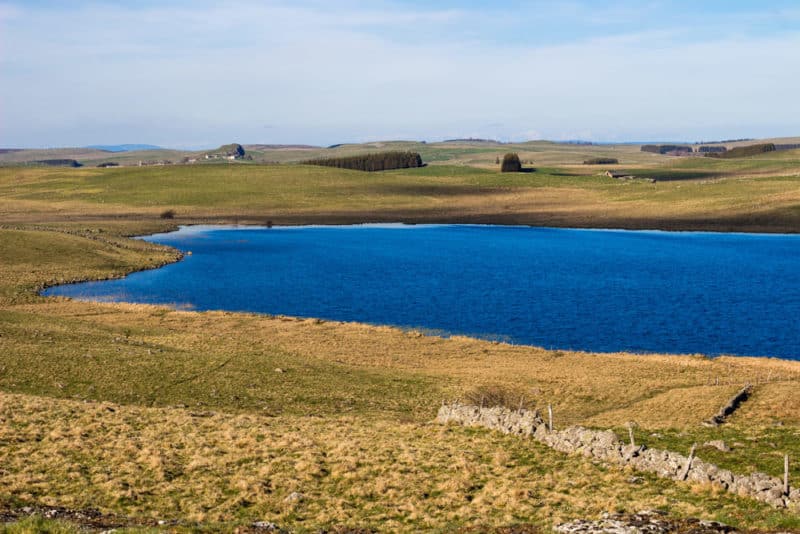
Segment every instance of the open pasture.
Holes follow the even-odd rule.
[[[790,151],[743,160],[680,159],[632,153],[617,167],[658,181],[621,181],[597,175],[605,169],[579,165],[587,149],[569,146],[575,159],[541,153],[534,173],[501,174],[489,166],[464,166],[465,159],[492,156],[461,153],[422,169],[370,174],[307,166],[245,164],[102,169],[2,168],[0,174],[0,501],[7,508],[30,504],[90,508],[134,518],[178,520],[189,530],[198,521],[210,530],[229,530],[263,519],[300,532],[341,526],[410,531],[531,525],[546,528],[561,521],[613,511],[661,508],[676,516],[695,516],[760,529],[800,527],[796,512],[775,510],[706,485],[678,484],[569,457],[526,441],[479,430],[440,427],[431,423],[441,401],[468,398],[487,388],[500,388],[529,407],[553,407],[557,427],[576,424],[624,431],[635,421],[637,442],[679,450],[720,438],[734,447],[729,454],[701,447],[697,455],[738,471],[759,470],[780,476],[783,453],[800,459],[800,366],[795,362],[753,358],[581,353],[502,344],[459,337],[441,338],[390,327],[124,304],[86,303],[37,297],[38,288],[66,281],[112,277],[176,260],[175,251],[127,238],[198,222],[480,222],[641,228],[794,231],[800,230],[800,156]],[[754,396],[722,427],[712,430],[701,425],[746,382],[755,383]],[[176,218],[161,218],[171,208]]]

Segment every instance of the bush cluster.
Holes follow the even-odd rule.
[[[514,410],[522,408],[531,410],[535,408],[536,404],[535,400],[531,394],[526,395],[524,390],[517,388],[512,388],[505,385],[493,384],[480,385],[464,394],[464,403],[472,405],[490,408],[499,406]]]
[[[619,163],[618,159],[614,158],[596,157],[598,158],[593,158],[585,160],[584,163],[586,165],[598,165],[615,164]]]
[[[520,172],[522,169],[522,165],[520,160],[518,154],[514,153],[508,153],[504,155],[503,160],[501,166],[501,172]]]
[[[325,166],[362,171],[381,171],[395,169],[423,167],[422,157],[417,153],[413,152],[394,151],[390,152],[377,153],[344,157],[320,158],[304,161],[303,164]]]
[[[769,152],[776,151],[776,146],[772,143],[766,143],[762,144],[757,144],[734,148],[723,153],[710,153],[706,154],[706,157],[712,157],[728,159],[731,158],[739,158],[753,156]]]

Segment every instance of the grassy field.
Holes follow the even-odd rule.
[[[580,353],[509,345],[458,337],[446,339],[387,327],[224,312],[195,312],[143,305],[88,303],[36,296],[39,289],[57,282],[115,277],[177,259],[174,250],[126,238],[195,222],[332,222],[378,220],[519,222],[557,224],[793,230],[800,229],[799,153],[785,152],[745,160],[665,159],[624,168],[659,181],[615,181],[570,160],[528,173],[502,175],[487,167],[465,167],[456,159],[422,169],[373,174],[291,165],[231,165],[105,169],[4,168],[0,177],[0,509],[37,505],[91,508],[132,518],[132,524],[161,519],[181,521],[184,529],[230,530],[260,519],[303,533],[345,526],[394,531],[492,530],[515,525],[549,526],[562,521],[614,511],[660,508],[674,515],[715,519],[746,528],[800,529],[800,516],[726,494],[711,486],[678,484],[568,457],[528,441],[479,430],[441,427],[432,422],[441,401],[465,398],[480,388],[499,387],[537,407],[553,405],[557,427],[575,424],[623,430],[635,421],[638,442],[678,450],[722,438],[734,448],[729,454],[701,446],[699,456],[741,473],[756,469],[779,476],[784,452],[800,459],[800,363],[754,358]],[[726,426],[711,430],[701,425],[745,382],[756,383],[754,395]],[[159,217],[167,208],[176,210],[176,220]],[[36,530],[33,520],[10,528]],[[800,480],[800,467],[792,463],[792,477]],[[462,153],[448,158],[487,157]]]
[[[739,160],[653,156],[657,161],[648,165],[631,163],[615,167],[644,179],[616,180],[600,175],[606,167],[571,165],[536,167],[536,172],[503,174],[488,168],[454,165],[433,165],[419,169],[372,173],[296,165],[251,165],[247,164],[96,169],[0,168],[0,221],[9,224],[54,223],[108,220],[156,220],[164,210],[175,209],[177,222],[334,223],[394,221],[415,222],[482,222],[581,227],[652,228],[688,230],[798,231],[800,224],[800,151],[788,151]]]

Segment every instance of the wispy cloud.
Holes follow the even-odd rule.
[[[140,141],[171,145],[215,144],[235,139],[250,142],[329,142],[395,137],[435,138],[470,135],[522,138],[532,135],[556,138],[589,136],[603,139],[791,134],[799,121],[793,102],[800,86],[797,52],[800,48],[800,33],[784,26],[775,31],[754,32],[744,12],[728,13],[727,22],[704,25],[701,18],[675,15],[661,3],[534,2],[516,11],[468,4],[438,8],[412,2],[258,2],[241,0],[223,4],[207,2],[138,3],[134,8],[105,3],[53,4],[46,2],[0,4],[0,145],[32,146]],[[780,16],[767,9],[762,27],[797,12],[781,6]]]

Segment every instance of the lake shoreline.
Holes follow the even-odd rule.
[[[349,308],[349,291],[342,292],[341,288],[330,297],[334,300],[325,306],[334,306],[330,308],[325,307],[314,310],[307,307],[309,305],[302,298],[297,296],[305,294],[304,282],[300,281],[291,282],[291,279],[284,279],[285,276],[295,276],[289,273],[281,275],[279,258],[274,258],[264,262],[258,260],[258,265],[267,264],[271,265],[270,270],[270,277],[275,276],[283,280],[281,288],[273,288],[269,298],[257,298],[256,301],[268,302],[272,300],[281,303],[278,307],[259,308],[236,300],[238,298],[235,293],[229,293],[232,281],[228,281],[227,286],[223,283],[227,305],[221,305],[217,302],[208,302],[188,288],[182,288],[182,284],[189,283],[197,277],[187,275],[187,269],[191,269],[191,265],[180,268],[183,274],[178,274],[174,272],[165,274],[163,276],[179,277],[166,284],[171,292],[169,295],[162,295],[163,291],[155,290],[148,285],[145,293],[135,289],[138,281],[121,282],[120,277],[115,277],[101,287],[91,284],[82,288],[69,289],[77,284],[60,284],[62,290],[51,293],[39,292],[40,296],[57,296],[76,297],[80,300],[95,302],[122,302],[148,304],[165,305],[178,309],[187,309],[195,311],[205,311],[222,310],[237,313],[241,312],[262,314],[268,316],[283,316],[309,318],[317,317],[321,320],[339,322],[353,322],[380,326],[384,325],[396,327],[405,330],[420,330],[429,331],[440,337],[459,336],[465,336],[489,341],[498,340],[516,345],[539,347],[547,348],[549,350],[579,350],[596,353],[630,352],[640,354],[662,354],[667,352],[677,354],[706,354],[712,357],[727,355],[763,357],[776,357],[783,359],[791,360],[796,357],[794,353],[784,352],[779,343],[773,347],[770,343],[765,344],[753,343],[738,344],[733,341],[728,341],[726,335],[709,335],[708,347],[703,347],[701,340],[704,339],[702,335],[694,332],[690,337],[687,333],[691,330],[687,330],[688,326],[682,324],[693,317],[691,313],[687,313],[687,318],[680,319],[672,314],[666,314],[673,318],[667,320],[666,324],[658,325],[664,322],[663,314],[648,319],[647,313],[643,310],[636,311],[637,306],[641,306],[640,299],[634,295],[638,292],[634,289],[629,291],[628,287],[619,280],[614,282],[618,278],[611,276],[611,293],[608,294],[609,299],[613,299],[614,304],[607,304],[612,307],[596,316],[601,318],[586,324],[581,332],[574,332],[565,338],[563,334],[555,334],[563,329],[558,326],[551,324],[553,320],[549,318],[552,312],[561,313],[556,310],[547,311],[547,307],[555,304],[548,304],[553,297],[550,293],[554,289],[547,286],[541,288],[528,282],[524,286],[529,288],[526,293],[535,292],[527,296],[525,302],[530,303],[538,301],[543,301],[535,306],[522,303],[517,303],[524,308],[514,307],[515,299],[510,300],[512,306],[507,313],[503,311],[508,301],[506,297],[501,298],[495,295],[490,298],[500,298],[495,304],[489,307],[500,311],[490,313],[485,317],[481,315],[482,319],[472,318],[464,324],[463,319],[443,319],[441,315],[427,316],[429,320],[433,316],[432,323],[421,317],[416,310],[422,303],[427,301],[418,295],[411,297],[407,296],[401,299],[390,299],[386,302],[394,302],[407,301],[408,298],[412,298],[411,302],[418,302],[414,305],[397,307],[396,303],[389,306],[382,305],[380,309],[368,306],[373,312],[368,312],[364,310],[354,314],[355,308]],[[170,247],[175,251],[182,250],[192,257],[192,249],[196,246],[200,247],[202,242],[209,242],[205,240],[211,239],[211,243],[219,239],[225,240],[231,238],[224,238],[221,234],[212,238],[214,232],[242,231],[247,232],[257,232],[271,230],[280,234],[285,230],[305,230],[316,233],[311,242],[320,242],[321,235],[319,231],[326,232],[338,229],[360,231],[358,230],[373,231],[389,230],[388,234],[381,233],[381,243],[387,239],[401,240],[396,245],[406,240],[393,232],[404,232],[417,231],[422,232],[420,237],[424,240],[434,238],[439,240],[453,232],[461,236],[457,239],[467,239],[464,243],[470,242],[469,247],[477,246],[481,248],[480,241],[486,239],[493,240],[500,238],[507,246],[513,242],[514,246],[533,241],[535,247],[547,246],[556,246],[551,253],[562,254],[569,248],[571,254],[576,254],[580,259],[579,265],[584,263],[583,256],[589,251],[595,248],[597,242],[609,243],[602,248],[618,241],[623,242],[633,239],[626,246],[636,245],[640,240],[635,234],[649,235],[653,236],[647,239],[647,247],[656,247],[656,251],[660,248],[670,250],[676,246],[682,247],[687,245],[707,247],[711,244],[715,247],[723,246],[728,247],[732,243],[738,243],[734,236],[739,236],[751,243],[751,246],[774,248],[779,246],[778,250],[785,250],[786,244],[781,242],[776,242],[771,239],[764,240],[763,238],[774,238],[778,239],[782,237],[791,238],[796,234],[755,234],[691,232],[679,232],[675,233],[660,231],[632,231],[623,229],[603,230],[597,230],[598,234],[606,234],[606,237],[595,235],[592,229],[534,228],[523,226],[472,225],[407,225],[400,223],[387,224],[382,222],[377,224],[355,225],[338,225],[334,226],[326,225],[300,226],[279,226],[275,225],[271,227],[247,225],[200,225],[180,226],[178,231],[184,233],[178,237],[169,237],[173,232],[161,232],[149,235],[157,239],[152,239],[143,238],[148,242]],[[587,298],[594,299],[603,292],[597,293],[591,289],[593,282],[579,274],[577,279],[573,276],[561,276],[569,280],[569,285],[564,287],[558,286],[559,301],[567,302],[567,308],[574,305],[576,310],[581,310],[580,313],[567,311],[566,307],[563,312],[568,314],[560,320],[556,320],[556,324],[582,324],[586,321],[579,319],[585,314],[586,306],[590,309],[595,305],[590,302],[584,302]],[[641,252],[625,260],[614,254],[603,253],[589,263],[599,260],[603,262],[612,262],[606,268],[617,276],[624,271],[613,265],[618,265],[621,260],[624,264],[632,260],[635,261],[623,270],[626,272],[633,273],[639,272],[649,280],[654,274],[656,281],[663,273],[657,268],[654,272],[652,262],[664,264],[665,257],[657,258],[646,252],[643,256]],[[301,234],[293,233],[293,235],[275,235],[276,242],[273,238],[268,238],[268,242],[281,243],[285,242],[283,246],[299,238],[304,239]],[[328,279],[324,273],[308,273],[299,275],[301,280],[305,279],[309,280]],[[253,239],[255,243],[259,241],[258,234],[244,234],[235,242],[246,243]],[[345,237],[343,233],[336,236],[329,234],[321,241],[335,241],[342,239],[346,242],[354,236]],[[441,285],[436,302],[443,298],[447,299],[450,292],[446,286]],[[523,273],[514,271],[506,274],[512,279],[508,282],[514,284],[513,280],[524,279]],[[225,266],[230,259],[226,257],[223,263],[215,266],[214,272],[221,273],[229,269]],[[709,322],[711,330],[715,321],[703,319],[708,312],[698,311],[700,319],[696,319],[702,324]],[[138,269],[136,273],[145,275],[146,279],[153,280],[163,279],[161,275],[150,276]],[[312,257],[302,261],[309,265],[316,265],[325,258],[320,258],[314,261]],[[536,270],[543,268],[548,272],[554,273],[560,271],[544,265],[539,265]],[[507,230],[530,230],[534,233],[521,234],[516,232],[509,234]],[[367,242],[359,242],[356,246],[359,250],[366,245],[368,251],[372,248]],[[414,260],[406,259],[407,267],[413,268],[416,264]],[[691,267],[687,264],[683,266],[683,270],[688,269],[692,272],[697,272],[696,267]],[[535,260],[526,253],[522,255],[527,258],[526,262],[532,261],[539,262],[544,260]],[[770,330],[758,321],[754,321],[762,328],[762,333]],[[406,258],[414,258],[415,254],[406,251],[406,255],[400,254]],[[495,229],[501,234],[487,234],[485,230]],[[637,334],[622,334],[621,325],[627,325],[622,329],[626,332],[641,332]],[[362,279],[362,275],[350,273],[358,279],[370,280],[369,276]],[[251,245],[241,246],[243,252],[250,249]],[[324,292],[329,290],[323,289],[325,282],[313,282],[324,284],[319,288]],[[500,295],[505,295],[503,288],[497,289]],[[482,262],[473,262],[480,270]],[[394,281],[400,283],[400,287],[406,287],[404,281]],[[520,330],[520,323],[530,325]],[[457,254],[463,254],[463,250],[457,247]],[[497,266],[489,268],[491,272],[496,272]],[[205,250],[206,259],[212,250]],[[765,313],[764,316],[777,316],[773,313]],[[516,293],[523,287],[515,285]],[[482,299],[486,299],[489,295],[484,292]],[[762,249],[757,248],[752,250],[750,254]],[[724,332],[725,328],[720,325],[720,332]],[[541,310],[537,307],[545,306],[546,310]],[[682,245],[674,240],[680,238]],[[360,239],[365,239],[367,234],[363,234]],[[478,238],[476,245],[471,241]],[[689,262],[685,259],[678,264]],[[655,252],[656,256],[660,256],[661,252]],[[203,252],[203,249],[194,249],[199,252]],[[738,338],[731,333],[732,339]],[[195,258],[195,261],[207,261],[203,260]],[[621,297],[624,302],[617,302]],[[491,284],[480,287],[491,287]],[[722,299],[727,292],[723,291]],[[559,293],[565,289],[567,293]],[[199,237],[201,241],[194,242]],[[273,292],[279,290],[279,295]],[[546,232],[551,229],[554,233]],[[436,334],[441,331],[444,335]],[[561,233],[573,231],[575,233]],[[783,261],[790,261],[788,257]],[[213,261],[220,261],[219,257]],[[313,271],[314,267],[307,267]],[[180,256],[175,258],[180,261]],[[589,286],[583,287],[588,282]],[[702,288],[701,293],[698,297],[702,297]],[[356,297],[357,302],[362,302]],[[656,332],[661,332],[654,337]],[[684,238],[690,240],[684,242]],[[522,249],[516,249],[521,253]],[[137,280],[143,280],[140,276]],[[165,282],[159,282],[162,286]],[[601,301],[607,300],[601,297]],[[513,308],[517,312],[511,312]],[[473,312],[467,312],[468,316]],[[444,265],[449,264],[446,260]],[[438,264],[442,262],[437,259]],[[406,288],[401,291],[410,290]],[[577,317],[572,315],[578,313]],[[374,239],[374,236],[367,239]],[[184,241],[185,245],[179,242]],[[171,262],[165,265],[174,264]],[[546,317],[544,320],[539,317]],[[379,235],[373,233],[372,236]],[[730,236],[730,240],[725,236]],[[466,261],[466,257],[461,259]],[[412,286],[416,287],[419,283]],[[631,297],[635,300],[630,301]],[[546,243],[555,243],[550,245]],[[751,326],[751,329],[757,327]],[[534,329],[529,332],[530,328]],[[534,256],[538,254],[538,250]],[[347,272],[346,268],[343,272]],[[71,282],[78,282],[77,280]]]
[[[206,215],[194,214],[186,216],[177,213],[174,218],[165,220],[155,214],[134,212],[122,213],[111,216],[107,214],[60,214],[54,217],[52,213],[43,217],[39,214],[6,214],[0,222],[1,227],[7,227],[52,224],[102,224],[112,222],[118,224],[154,223],[176,228],[180,225],[217,225],[270,226],[348,225],[394,223],[411,225],[432,224],[470,224],[606,230],[652,230],[685,232],[800,234],[800,222],[790,217],[783,218],[780,214],[762,214],[750,216],[713,217],[619,217],[594,214],[580,215],[569,213],[532,212],[484,213],[466,213],[462,210],[443,210],[433,213],[429,210],[421,209],[413,211],[403,210],[378,212],[360,211],[299,213],[295,212],[260,215],[249,213],[217,215]]]

